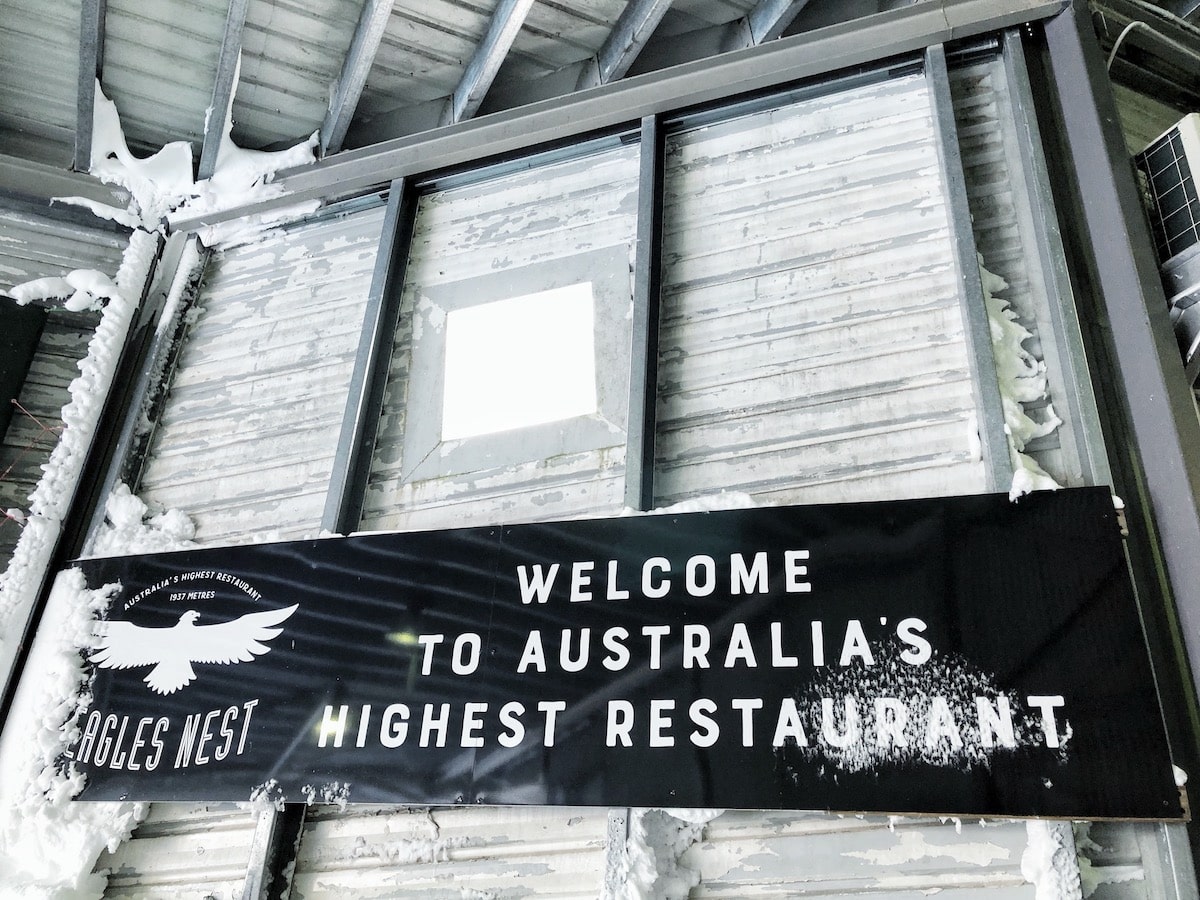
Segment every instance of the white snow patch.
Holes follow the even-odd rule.
[[[177,510],[153,511],[123,483],[119,483],[106,500],[104,528],[99,529],[89,554],[93,556],[113,556],[174,551],[194,547],[194,525],[185,514]]]
[[[729,491],[721,492],[694,497],[666,506],[647,511],[626,507],[620,512],[622,516],[683,514],[690,513],[753,508],[760,505],[752,495],[743,492]]]
[[[116,584],[89,591],[79,570],[67,570],[58,576],[0,744],[0,872],[4,872],[5,897],[74,900],[99,897],[107,878],[91,873],[102,850],[114,850],[146,814],[145,804],[117,803],[74,803],[70,800],[83,786],[83,776],[62,755],[79,736],[78,720],[90,700],[81,649],[94,646],[93,619],[108,603],[117,588]]]
[[[135,214],[128,209],[102,203],[88,198],[77,196],[59,197],[52,198],[52,203],[59,203],[86,208],[99,218],[111,220],[130,228],[139,228],[142,223],[141,217]]]
[[[304,785],[302,789],[306,804],[310,806],[318,803],[336,805],[340,811],[345,811],[349,802],[351,786],[349,782],[339,782],[335,781],[317,787],[312,785]]]
[[[76,312],[101,309],[107,300],[117,295],[118,287],[105,273],[92,269],[73,270],[63,277],[53,276],[33,280],[14,286],[8,293],[22,306],[34,301],[63,300],[66,309]]]
[[[115,103],[105,96],[97,78],[93,114],[93,132],[89,173],[103,182],[128,189],[132,198],[126,213],[137,218],[144,227],[154,228],[163,217],[193,193],[192,152],[188,142],[178,141],[169,143],[152,156],[142,159],[135,157],[128,148]]]
[[[284,195],[282,186],[269,184],[277,170],[303,165],[315,160],[318,135],[314,134],[293,147],[278,151],[260,151],[238,147],[232,140],[232,95],[227,109],[212,177],[198,181],[194,180],[191,144],[183,141],[170,142],[149,158],[136,158],[129,149],[115,103],[105,96],[97,81],[94,105],[94,121],[90,173],[105,183],[129,190],[130,202],[126,210],[76,197],[54,199],[91,209],[96,215],[153,231],[169,213],[179,211],[201,215]],[[315,209],[317,202],[298,205],[198,231],[208,247],[217,242],[245,238],[282,219]]]
[[[1009,287],[1005,279],[985,269],[981,255],[979,265],[1000,392],[1004,411],[1005,429],[1014,474],[1010,490],[1011,500],[1036,490],[1053,490],[1061,487],[1034,459],[1023,452],[1031,441],[1050,434],[1062,424],[1051,403],[1046,403],[1041,413],[1042,421],[1035,420],[1025,408],[1025,404],[1047,399],[1047,382],[1044,363],[1037,360],[1022,344],[1034,336],[1019,323],[1009,301],[995,295]]]
[[[81,571],[72,568],[58,575],[11,713],[0,740],[0,804],[4,823],[0,833],[0,871],[9,876],[4,884],[14,892],[5,896],[78,900],[100,896],[106,876],[91,873],[103,849],[113,852],[145,815],[146,804],[69,802],[84,786],[84,778],[63,755],[79,736],[78,719],[90,702],[83,652],[95,646],[95,619],[107,607],[119,584],[87,590]],[[106,502],[107,521],[97,543],[105,553],[122,554],[181,549],[189,545],[190,522],[177,511],[148,516],[146,505],[121,484]],[[46,519],[32,520],[42,526]]]
[[[1021,859],[1021,872],[1026,881],[1035,886],[1035,900],[1082,900],[1082,893],[1079,869],[1073,850],[1073,841],[1068,840],[1067,826],[1039,820],[1030,820],[1026,822],[1027,845]]]
[[[50,276],[28,281],[14,286],[6,292],[10,296],[20,305],[26,305],[30,302],[63,299],[71,295],[74,291],[64,277]]]
[[[115,289],[104,308],[86,356],[78,365],[82,374],[69,385],[70,401],[62,412],[63,430],[35,490],[31,494],[26,522],[7,569],[0,576],[0,673],[10,671],[21,623],[30,612],[80,474],[107,394],[114,377],[118,359],[158,245],[156,237],[138,230],[132,236],[115,280]],[[97,287],[103,282],[87,273],[76,279],[80,285]]]
[[[245,806],[250,810],[252,817],[257,818],[262,814],[270,810],[283,811],[286,803],[286,798],[276,779],[270,779],[252,789],[249,801]]]
[[[700,871],[685,864],[684,855],[702,839],[705,825],[725,811],[717,809],[632,809],[630,831],[619,866],[606,881],[603,895],[606,900],[684,900],[700,880]]]

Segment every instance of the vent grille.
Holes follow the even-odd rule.
[[[1187,248],[1200,242],[1200,200],[1197,193],[1192,165],[1200,163],[1194,154],[1189,156],[1188,147],[1200,145],[1200,141],[1188,140],[1197,130],[1197,114],[1191,114],[1149,145],[1137,158],[1138,166],[1144,174],[1153,203],[1151,214],[1160,259],[1165,261]]]

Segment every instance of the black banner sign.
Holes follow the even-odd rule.
[[[246,800],[256,788],[284,798],[432,804],[466,803],[771,808],[1088,818],[1178,818],[1182,810],[1111,500],[1103,488],[1030,495],[1015,504],[1000,496],[694,513],[344,538],[79,561],[91,588],[119,582],[94,662],[93,701],[70,757],[88,775],[83,799]]]

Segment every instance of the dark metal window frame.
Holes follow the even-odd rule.
[[[470,165],[394,181],[372,284],[368,311],[340,440],[322,529],[344,534],[359,528],[391,353],[390,335],[395,333],[418,197],[423,193],[455,187],[597,151],[618,142],[638,141],[641,147],[638,189],[638,223],[627,434],[625,503],[630,508],[646,510],[653,506],[659,305],[662,254],[664,147],[667,134],[910,73],[924,72],[928,82],[948,198],[947,209],[963,301],[962,308],[977,408],[988,490],[1007,490],[1012,474],[980,277],[953,112],[944,47],[936,43],[921,54],[909,54],[798,82],[643,118],[636,131],[624,124],[608,134],[582,132],[578,143],[562,142],[518,156],[484,159]]]

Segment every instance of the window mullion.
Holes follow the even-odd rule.
[[[119,482],[124,481],[132,491],[137,491],[150,448],[157,419],[152,409],[161,402],[168,391],[187,325],[185,315],[195,299],[194,284],[207,265],[211,253],[194,235],[178,233],[164,243],[154,283],[157,288],[140,312],[135,329],[143,331],[149,342],[126,406],[112,457],[97,495],[98,501],[92,511],[82,549],[84,553],[90,552],[105,521],[107,499]],[[145,430],[143,422],[149,417],[152,430]]]
[[[664,154],[663,128],[659,117],[651,115],[642,119],[639,170],[637,230],[635,259],[630,381],[625,472],[625,504],[631,508],[645,510],[653,505],[653,479],[655,454],[656,406],[663,208]]]
[[[1052,387],[1065,404],[1064,429],[1069,429],[1075,457],[1085,484],[1113,484],[1083,346],[1080,325],[1077,315],[1046,163],[1041,153],[1041,139],[1035,115],[1031,84],[1019,32],[1010,30],[1002,38],[1002,60],[1017,130],[1017,145],[1021,164],[1016,172],[1027,181],[1027,192],[1020,192],[1020,196],[1028,196],[1032,208],[1030,218],[1038,255],[1035,264],[1041,267],[1055,339],[1055,351],[1061,354],[1061,376],[1048,365],[1048,374],[1057,381]]]
[[[944,48],[937,43],[926,50],[926,70],[938,138],[938,152],[942,167],[952,243],[954,247],[964,324],[967,336],[979,436],[986,475],[986,486],[989,491],[1009,491],[1013,472],[1005,430],[1004,411],[996,373],[996,368],[960,151]]]
[[[355,530],[359,523],[371,465],[371,454],[377,433],[392,346],[399,317],[401,295],[416,204],[416,195],[411,179],[399,178],[392,182],[357,353],[321,524],[322,530],[343,533]]]

